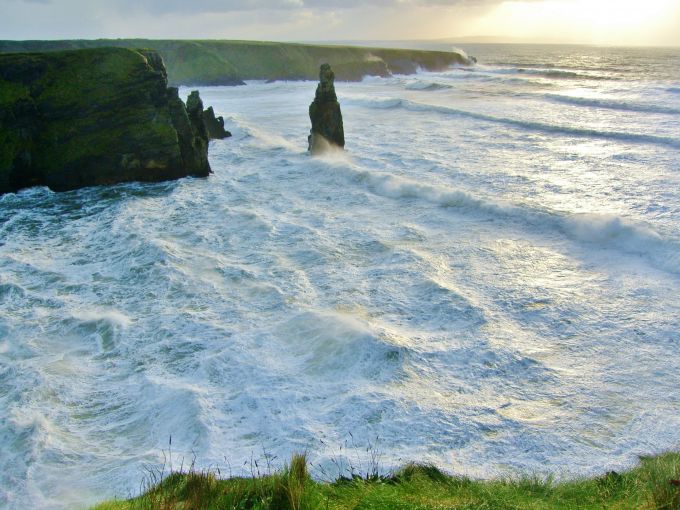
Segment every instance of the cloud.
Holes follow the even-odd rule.
[[[634,16],[640,17],[651,12],[650,4],[675,4],[659,22],[642,30],[643,23],[630,24],[617,32],[611,27],[590,28],[587,23],[564,16],[550,15],[553,4],[590,16],[592,8],[575,9],[576,5],[613,4],[615,0],[192,0],[0,0],[0,38],[23,39],[114,38],[195,38],[315,41],[344,40],[392,40],[454,38],[469,36],[492,36],[521,37],[535,41],[658,44],[680,44],[680,9],[675,0],[648,0],[647,8]],[[599,24],[607,24],[615,18],[605,9],[604,15],[594,17]],[[637,8],[637,0],[616,0],[617,5],[623,1]],[[617,9],[617,19],[623,16],[625,10]]]
[[[501,0],[192,0],[0,0],[0,38],[27,39],[108,38],[122,37],[256,39],[301,40],[396,39],[413,38],[444,37],[457,34],[458,28],[480,10],[496,4]]]
[[[183,0],[124,0],[116,2],[107,2],[107,5],[116,6],[121,10],[143,11],[157,14],[180,13],[210,13],[248,11],[297,10],[311,10],[316,11],[324,9],[337,10],[347,10],[357,8],[393,8],[408,9],[416,7],[447,7],[498,4],[503,0],[197,0],[190,2]]]

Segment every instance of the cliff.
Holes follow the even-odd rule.
[[[160,56],[152,51],[114,48],[44,53],[0,54],[0,194],[29,186],[46,185],[56,191],[129,181],[156,181],[209,174],[207,130],[202,121],[202,111],[189,115],[175,88],[168,88],[166,71]]]
[[[389,76],[393,74],[413,74],[419,69],[438,71],[454,65],[471,65],[470,61],[460,53],[451,52],[303,44],[272,42],[201,40],[166,40],[116,39],[110,40],[18,41],[0,41],[0,53],[13,52],[49,51],[110,46],[133,48],[149,48],[158,52],[166,64],[170,83],[176,85],[237,85],[248,79],[269,80],[316,80],[320,64],[327,62],[332,62],[337,81],[356,81],[367,75],[378,76]]]

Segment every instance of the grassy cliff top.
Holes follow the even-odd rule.
[[[327,62],[332,65],[338,80],[360,80],[364,75],[387,76],[394,74],[412,74],[420,68],[434,71],[444,69],[456,64],[465,66],[469,63],[464,56],[453,52],[396,49],[272,42],[204,40],[97,39],[93,40],[32,41],[0,41],[0,53],[17,52],[37,52],[105,47],[146,48],[158,51],[165,61],[170,83],[177,85],[230,85],[239,84],[248,79],[283,80],[317,79],[320,64]]]
[[[147,65],[147,59],[140,51],[124,48],[95,48],[82,51],[55,51],[48,53],[31,52],[21,53],[0,53],[0,105],[24,97],[40,95],[44,99],[53,99],[62,103],[91,103],[103,96],[108,97],[117,92],[114,82],[125,82],[131,75]],[[68,84],[57,81],[59,76],[68,76]],[[82,96],[85,92],[88,96],[87,100]],[[31,85],[35,90],[30,90]]]
[[[661,456],[642,458],[638,467],[623,473],[610,472],[599,477],[557,483],[535,477],[486,481],[474,481],[467,478],[449,476],[432,466],[411,464],[388,477],[374,476],[343,478],[331,483],[313,481],[309,476],[305,456],[294,455],[290,464],[278,473],[250,478],[219,479],[214,472],[198,472],[173,473],[151,486],[138,498],[105,502],[92,510],[197,509],[345,510],[356,509],[372,510],[535,509],[598,509],[641,509],[676,510],[680,508],[680,453],[669,453]]]

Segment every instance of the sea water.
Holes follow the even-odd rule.
[[[241,87],[201,87],[202,99],[224,117],[234,137],[210,143],[210,178],[90,188],[61,194],[38,188],[0,196],[0,508],[78,508],[106,498],[135,495],[149,471],[189,465],[246,476],[284,463],[293,452],[307,452],[317,478],[370,469],[374,452],[384,473],[408,461],[432,462],[452,473],[477,477],[550,472],[562,477],[589,475],[632,466],[638,456],[680,447],[680,58],[678,50],[489,45],[465,48],[480,61],[475,67],[335,84],[344,116],[347,151],[314,158],[307,155],[308,109],[315,82],[253,82]]]

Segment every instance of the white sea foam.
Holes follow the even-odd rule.
[[[110,324],[116,327],[124,328],[130,325],[131,319],[125,314],[113,309],[91,309],[89,310],[78,310],[73,313],[74,317],[81,321],[88,323],[93,323],[102,322]]]
[[[408,90],[437,90],[448,89],[452,88],[452,85],[436,82],[421,80],[416,80],[406,84],[405,87]]]
[[[627,111],[668,114],[675,115],[680,114],[680,109],[663,105],[655,104],[644,104],[621,100],[615,100],[587,97],[567,96],[555,94],[547,94],[544,96],[554,101],[581,106]]]
[[[574,240],[623,251],[630,254],[644,256],[664,270],[680,274],[679,244],[673,240],[666,240],[649,226],[610,214],[571,214],[543,208],[538,209],[522,205],[517,205],[498,199],[477,197],[465,191],[446,188],[422,183],[393,175],[365,170],[351,164],[334,166],[335,171],[341,170],[348,173],[354,180],[367,184],[372,191],[383,196],[393,198],[415,198],[448,208],[455,208],[493,216],[501,219],[516,220],[532,229],[559,231]]]
[[[200,95],[223,116],[234,137],[211,143],[212,176],[157,184],[129,184],[57,194],[40,187],[0,198],[0,508],[48,510],[83,507],[107,497],[135,494],[146,467],[168,464],[171,435],[173,464],[196,457],[198,469],[218,465],[224,473],[249,474],[241,465],[264,450],[278,467],[295,451],[307,451],[315,466],[342,466],[346,446],[355,445],[358,456],[377,435],[386,469],[411,460],[435,463],[455,473],[486,477],[520,471],[581,476],[626,468],[640,455],[676,447],[680,439],[679,360],[676,335],[680,328],[680,184],[677,170],[678,146],[674,70],[651,49],[642,56],[659,75],[636,73],[626,50],[541,48],[540,59],[526,47],[472,50],[482,64],[470,69],[335,84],[344,114],[347,149],[313,157],[306,153],[307,112],[316,84],[293,82],[205,88]],[[483,62],[512,62],[509,72]],[[620,81],[588,79],[611,74]]]
[[[487,72],[502,74],[523,74],[534,75],[554,79],[573,79],[596,80],[608,80],[615,79],[609,74],[605,75],[597,72],[591,72],[585,73],[567,69],[558,69],[546,67],[539,68],[525,67],[519,67],[515,68],[511,68],[491,69]]]
[[[486,114],[448,106],[436,105],[397,98],[368,99],[356,98],[351,99],[352,103],[370,108],[382,109],[403,108],[407,110],[422,112],[426,111],[455,116],[462,116],[484,121],[503,124],[521,129],[552,134],[560,134],[580,137],[613,140],[624,142],[658,144],[680,149],[680,139],[667,136],[637,133],[629,133],[620,131],[595,129],[580,127],[547,123],[529,120],[522,120]]]

